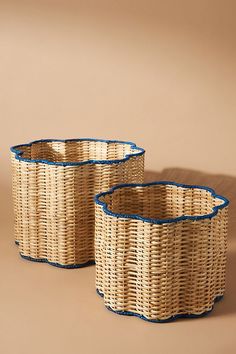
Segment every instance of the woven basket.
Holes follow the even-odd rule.
[[[104,301],[107,308],[119,314],[132,315],[154,322],[164,322],[173,320],[179,317],[194,317],[201,316],[212,310],[215,301],[221,298],[225,289],[225,271],[228,200],[215,194],[213,190],[207,187],[183,185],[170,182],[155,182],[147,184],[128,184],[114,187],[107,192],[97,195],[95,199],[96,207],[95,243],[96,265],[96,285],[98,293],[104,297]]]
[[[115,141],[90,139],[73,139],[69,140],[45,140],[35,141],[29,144],[15,146],[11,148],[13,172],[13,190],[15,221],[15,238],[20,250],[22,257],[32,260],[46,262],[56,266],[71,268],[80,267],[94,263],[94,195],[118,183],[143,182],[144,166],[144,150],[132,143]]]

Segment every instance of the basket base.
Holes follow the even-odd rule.
[[[160,319],[154,319],[156,320],[149,319],[142,315],[129,311],[118,311],[114,310],[110,307],[109,306],[105,306],[108,310],[114,313],[119,315],[132,316],[137,317],[148,322],[157,323],[167,323],[172,322],[179,319],[190,318],[199,318],[204,317],[211,313],[214,307],[215,303],[216,303],[223,299],[223,295],[219,296],[218,296],[214,299],[214,303],[212,307],[209,311],[204,312],[200,314],[179,314],[172,316],[167,319],[162,320]],[[97,294],[101,297],[103,298],[104,296],[103,292],[102,294],[97,288],[96,290]]]
[[[53,266],[60,268],[69,269],[73,269],[86,267],[95,264],[95,261],[93,260],[91,260],[87,262],[80,264],[75,264],[63,265],[59,263],[51,262],[46,259],[42,258],[35,258],[28,256],[26,256],[20,253],[20,256],[24,259],[30,261],[42,263],[46,263]]]

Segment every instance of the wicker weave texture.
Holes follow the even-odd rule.
[[[118,186],[108,193],[99,194],[96,198],[96,215],[95,238],[96,260],[96,285],[98,292],[104,295],[104,301],[106,306],[113,311],[124,314],[133,314],[152,321],[164,321],[187,315],[200,315],[211,310],[216,300],[223,295],[225,288],[226,245],[228,201],[221,197],[215,195],[213,191],[204,188],[165,183],[167,182],[137,186]]]
[[[55,265],[69,267],[77,267],[88,264],[94,260],[94,195],[118,183],[137,182],[143,182],[144,166],[144,151],[131,143],[79,139],[77,140],[57,141],[53,140],[39,141],[12,148],[13,186],[13,191],[15,222],[15,239],[19,244],[20,254],[33,260],[46,261]]]

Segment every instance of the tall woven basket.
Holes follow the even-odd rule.
[[[216,195],[212,189],[206,187],[183,185],[171,182],[155,182],[147,184],[128,184],[114,187],[107,192],[97,195],[95,199],[96,205],[95,245],[96,251],[96,285],[98,293],[104,297],[104,301],[107,308],[119,314],[134,315],[146,320],[157,322],[164,322],[173,320],[179,317],[192,317],[201,316],[211,311],[215,302],[223,296],[225,288],[226,245],[228,201],[223,197]]]
[[[129,142],[89,139],[74,139],[72,140],[45,140],[35,141],[31,143],[12,147],[11,151],[13,172],[13,189],[15,224],[15,239],[19,246],[20,254],[25,258],[36,261],[47,262],[53,265],[68,268],[74,268],[88,265],[94,262],[94,195],[118,183],[142,182],[144,171],[144,150]]]

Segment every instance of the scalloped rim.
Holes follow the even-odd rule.
[[[116,164],[124,162],[132,158],[130,157],[143,155],[146,151],[142,148],[137,146],[135,143],[116,140],[95,139],[91,138],[80,138],[76,139],[67,139],[63,140],[59,139],[46,139],[36,140],[31,142],[27,144],[23,144],[12,146],[9,150],[15,154],[15,158],[21,161],[32,163],[41,163],[50,165],[65,166],[79,166],[89,164]],[[23,151],[17,150],[21,147],[28,147],[38,143],[45,142],[73,142],[80,141],[103,142],[108,144],[110,143],[114,143],[130,145],[133,149],[139,152],[131,154],[126,154],[123,159],[109,160],[91,160],[76,162],[54,162],[47,160],[34,159],[34,160],[22,157]]]
[[[148,322],[155,323],[166,323],[173,322],[179,319],[189,318],[190,319],[199,318],[204,317],[211,313],[216,303],[223,299],[223,295],[219,295],[221,296],[216,296],[213,301],[213,304],[211,309],[200,314],[178,314],[162,320],[160,319],[150,319],[146,317],[143,315],[129,311],[118,311],[114,310],[109,306],[105,306],[108,310],[116,314],[120,315],[137,317]],[[97,289],[96,290],[97,294],[101,297],[104,298],[104,294],[102,293]]]
[[[177,222],[185,220],[190,220],[194,221],[206,219],[210,219],[215,216],[216,216],[219,210],[224,208],[229,205],[229,200],[222,196],[216,194],[214,190],[208,187],[196,185],[190,185],[182,184],[174,182],[166,181],[159,181],[155,182],[140,184],[121,184],[113,187],[106,192],[102,192],[96,195],[94,199],[95,203],[102,206],[104,212],[108,215],[119,218],[134,219],[154,224],[161,224]],[[205,190],[211,193],[213,198],[217,198],[223,201],[221,205],[216,206],[211,209],[213,210],[210,214],[192,216],[184,215],[176,218],[164,219],[158,219],[146,218],[141,216],[137,214],[129,214],[115,213],[108,209],[107,203],[99,199],[102,197],[104,197],[109,194],[112,194],[115,190],[124,188],[133,187],[133,188],[138,187],[147,187],[153,185],[169,185],[176,186],[180,188],[199,189]]]
[[[95,261],[93,260],[88,261],[84,263],[78,264],[74,264],[64,265],[59,263],[53,262],[48,261],[46,258],[34,258],[30,256],[26,256],[21,253],[20,254],[20,255],[24,260],[41,263],[45,263],[55,267],[67,269],[72,269],[83,268],[91,265],[95,265]],[[19,244],[18,242],[18,244],[16,243],[18,246]]]

